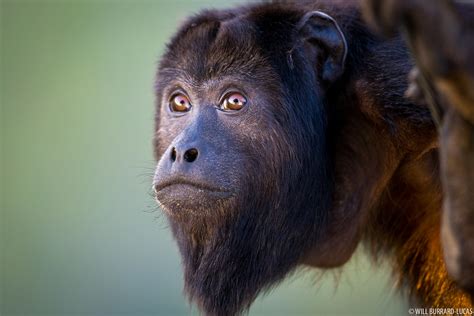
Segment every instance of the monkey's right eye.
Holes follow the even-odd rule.
[[[184,113],[190,111],[190,110],[192,106],[187,96],[183,95],[185,94],[177,93],[179,94],[176,94],[171,97],[169,107],[172,112]]]

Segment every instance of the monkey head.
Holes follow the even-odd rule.
[[[247,309],[259,293],[280,281],[304,260],[310,250],[322,240],[326,231],[334,186],[327,137],[326,89],[343,74],[348,45],[335,19],[319,11],[283,10],[274,5],[274,9],[254,7],[225,11],[206,11],[186,22],[171,41],[159,65],[156,87],[156,126],[154,144],[155,155],[158,161],[153,184],[157,201],[166,214],[180,249],[185,276],[185,292],[208,315],[234,315]]]

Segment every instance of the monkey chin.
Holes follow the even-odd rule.
[[[267,290],[279,282],[289,273],[299,265],[303,255],[314,241],[312,237],[316,234],[307,228],[316,226],[295,218],[291,209],[283,210],[284,215],[276,219],[272,215],[274,208],[269,205],[265,207],[257,203],[244,209],[237,199],[227,199],[216,204],[203,215],[197,215],[203,210],[195,208],[185,216],[176,216],[176,209],[172,210],[173,215],[168,217],[172,231],[180,249],[184,271],[185,291],[190,301],[196,303],[206,315],[238,315],[247,310],[260,292]]]

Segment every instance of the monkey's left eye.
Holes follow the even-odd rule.
[[[191,108],[191,104],[188,98],[183,94],[179,93],[180,94],[176,94],[171,98],[169,106],[171,111],[173,112],[177,112],[181,113],[188,112]]]
[[[242,94],[235,92],[226,96],[223,100],[220,106],[220,109],[224,111],[236,111],[240,110],[247,104],[247,100]]]

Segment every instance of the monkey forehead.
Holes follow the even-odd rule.
[[[169,45],[168,50],[163,59],[160,68],[179,69],[193,76],[197,81],[206,80],[219,76],[245,74],[255,73],[258,68],[264,67],[267,63],[266,59],[262,54],[255,40],[254,31],[249,24],[232,21],[204,23],[198,26],[192,26],[184,33],[182,37],[177,38]]]
[[[239,75],[251,76],[267,72],[272,68],[281,68],[281,62],[286,62],[286,57],[292,46],[292,41],[288,37],[292,35],[291,30],[298,20],[292,16],[288,16],[288,11],[284,11],[287,16],[283,16],[276,11],[268,8],[245,7],[229,11],[206,11],[193,18],[179,30],[168,46],[167,50],[160,63],[160,69],[175,69],[193,76],[196,81],[206,80],[220,76]],[[282,28],[283,32],[278,32],[278,28]]]

